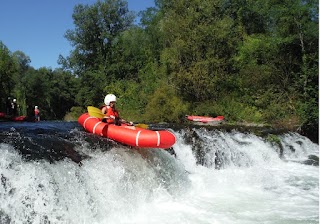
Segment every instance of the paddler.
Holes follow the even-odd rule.
[[[116,96],[113,94],[107,94],[104,100],[105,104],[105,105],[101,110],[103,114],[105,114],[104,119],[103,117],[102,122],[108,123],[110,124],[114,124],[119,126],[123,123],[130,125],[134,125],[133,124],[132,122],[128,122],[125,120],[121,118],[120,118],[118,110],[116,108]]]

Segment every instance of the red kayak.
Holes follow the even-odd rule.
[[[24,121],[28,118],[25,116],[14,116],[6,115],[5,113],[1,112],[0,113],[0,118],[10,121]]]
[[[224,120],[224,116],[210,117],[202,116],[186,115],[186,118],[191,121],[193,121],[205,123],[209,122],[220,121]]]
[[[15,116],[17,117],[12,117],[11,120],[14,121],[24,121],[28,118],[25,116]]]
[[[102,122],[100,118],[90,116],[88,113],[84,113],[78,118],[78,122],[83,126],[86,131],[102,136],[106,137],[115,141],[131,146],[142,148],[158,148],[167,149],[174,145],[176,141],[175,135],[171,132],[167,130],[153,131],[155,130],[149,130],[133,126],[123,124],[119,126],[113,124],[109,124]]]

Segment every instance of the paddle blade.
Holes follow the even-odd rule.
[[[87,108],[89,115],[95,117],[99,118],[103,118],[104,116],[104,115],[99,108],[94,107],[92,106],[88,106]]]
[[[148,127],[148,125],[146,124],[136,124],[133,126],[145,129],[149,128]]]

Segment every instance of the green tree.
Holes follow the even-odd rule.
[[[108,65],[113,64],[112,47],[118,36],[122,32],[132,25],[133,19],[133,15],[128,10],[127,2],[120,0],[106,0],[104,1],[99,1],[92,5],[92,6],[79,4],[74,9],[73,18],[75,26],[75,30],[68,30],[65,35],[65,36],[75,48],[72,52],[70,57],[68,58],[70,62],[70,66],[75,69],[76,73],[80,76],[84,71],[91,70],[100,70],[105,71]]]
[[[98,103],[96,96],[100,97],[103,93],[102,83],[106,85],[114,80],[114,78],[122,74],[122,71],[118,69],[117,63],[121,63],[117,59],[115,47],[119,39],[119,35],[124,31],[131,27],[133,22],[134,16],[128,9],[127,2],[122,0],[107,0],[103,1],[99,1],[92,5],[77,5],[74,9],[73,18],[75,26],[75,30],[68,30],[64,36],[71,42],[75,49],[71,52],[70,56],[65,59],[60,56],[60,62],[67,68],[72,69],[74,73],[80,78],[81,88],[82,88],[77,97],[78,101],[80,105],[86,105],[86,103]],[[94,92],[99,94],[91,94]]]
[[[1,104],[0,108],[2,108],[4,112],[5,110],[5,103],[8,97],[12,96],[15,82],[13,74],[15,74],[18,70],[17,64],[15,62],[12,56],[12,54],[6,46],[0,40],[0,87],[1,89],[0,94]]]
[[[60,69],[52,70],[48,68],[43,67],[37,70],[29,69],[26,75],[26,87],[27,91],[26,96],[28,108],[28,113],[30,116],[34,114],[33,113],[34,106],[38,106],[41,111],[41,116],[45,119],[61,119],[70,111],[72,107],[77,105],[75,101],[75,96],[79,88],[78,79],[73,76],[70,72],[66,72]]]
[[[79,87],[78,83],[78,79],[76,79],[71,73],[63,71],[60,68],[48,73],[48,82],[49,86],[48,93],[50,108],[48,108],[50,112],[50,117],[54,119],[62,119],[70,111],[73,106],[77,106],[75,99],[76,94]]]
[[[41,116],[46,119],[47,119],[51,116],[49,116],[50,112],[50,106],[49,89],[48,76],[49,70],[43,67],[37,70],[33,69],[29,69],[26,75],[26,87],[27,91],[26,96],[28,108],[28,115],[31,116],[33,115],[33,110],[35,105],[39,106],[39,108],[41,111]]]
[[[172,79],[173,83],[179,90],[179,92],[184,99],[193,101],[217,100],[224,89],[223,80],[229,76],[232,69],[232,64],[231,57],[234,53],[236,49],[235,43],[238,31],[233,28],[234,23],[232,19],[225,15],[222,10],[222,1],[212,1],[208,0],[204,1],[196,0],[193,1],[179,0],[170,3],[167,1],[162,1],[163,8],[161,10],[165,15],[162,21],[162,27],[165,37],[166,35],[165,47],[161,55],[161,63],[165,66],[167,73]]]
[[[297,105],[300,101],[305,102],[317,102],[317,94],[318,84],[317,80],[318,74],[318,14],[317,16],[318,6],[316,1],[273,1],[255,1],[250,4],[245,4],[246,10],[262,19],[258,22],[264,29],[248,29],[257,26],[255,19],[248,22],[245,14],[237,14],[240,18],[238,21],[247,21],[247,24],[242,23],[243,27],[247,27],[243,42],[239,44],[239,51],[235,59],[240,76],[241,93],[247,97],[247,101],[258,107],[266,111],[266,119],[270,121],[280,119],[290,116],[296,116],[300,113],[301,122],[304,122],[318,113],[317,105],[313,104],[304,104],[303,109],[298,109]],[[313,117],[312,122],[316,120]],[[307,94],[308,91],[311,95]]]
[[[17,51],[13,53],[13,57],[16,62],[18,66],[18,70],[15,74],[14,76],[15,82],[15,87],[13,91],[18,103],[20,112],[19,110],[20,115],[26,115],[27,113],[26,92],[27,92],[26,85],[26,77],[25,77],[27,72],[30,67],[30,63],[31,61],[30,57],[26,55],[21,51]]]

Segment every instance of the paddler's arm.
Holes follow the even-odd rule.
[[[103,116],[102,121],[103,122],[107,123],[107,119],[110,119],[111,117],[107,115],[108,106],[104,106],[101,110],[102,114],[104,114],[104,118]]]
[[[133,126],[133,122],[131,121],[129,122],[121,118],[119,118],[120,122],[128,125]]]

